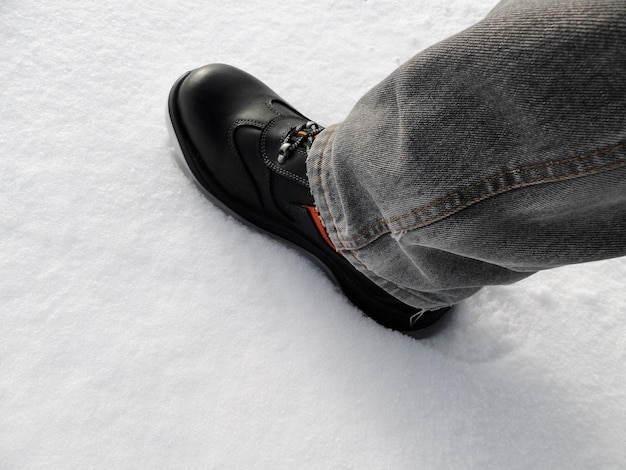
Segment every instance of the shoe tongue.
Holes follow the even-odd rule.
[[[263,131],[261,138],[261,149],[265,165],[275,172],[292,179],[305,186],[309,187],[306,171],[307,147],[302,145],[292,151],[283,163],[278,162],[279,150],[282,144],[289,135],[296,128],[307,122],[306,119],[295,117],[278,117],[267,125]]]

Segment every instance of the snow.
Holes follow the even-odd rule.
[[[168,88],[184,71],[211,62],[227,62],[255,74],[305,113],[324,125],[340,121],[362,94],[416,52],[476,22],[497,3],[493,0],[387,0],[295,2],[84,1],[2,2],[0,13],[2,184],[0,188],[0,469],[54,468],[379,469],[626,468],[626,331],[625,258],[546,271],[512,286],[487,288],[459,306],[442,333],[419,342],[382,328],[360,314],[310,262],[275,241],[251,231],[213,207],[175,166],[163,118]]]

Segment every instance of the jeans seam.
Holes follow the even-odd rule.
[[[320,185],[323,189],[323,169],[324,155],[328,144],[331,138],[335,131],[335,129],[331,129],[326,137],[321,150],[319,158],[318,169],[318,180],[320,183]],[[322,201],[325,207],[325,211],[329,216],[332,226],[334,230],[334,234],[339,240],[339,232],[329,206],[326,196],[326,191],[321,191],[322,197]],[[337,246],[336,242],[333,239],[333,243]],[[339,251],[339,248],[336,249]]]
[[[337,239],[344,250],[354,250],[362,248],[384,234],[395,232],[388,225],[427,211],[432,210],[481,186],[501,178],[519,175],[520,173],[540,169],[548,170],[583,161],[602,155],[606,155],[625,148],[626,144],[622,143],[618,145],[560,160],[554,160],[525,166],[502,172],[484,179],[440,198],[434,202],[398,216],[379,219],[360,231],[354,236],[345,238],[340,236],[336,228]],[[620,160],[616,162],[598,165],[561,175],[544,176],[525,179],[484,192],[471,199],[455,204],[450,208],[420,221],[394,230],[398,233],[425,226],[459,211],[476,203],[507,191],[535,184],[551,182],[587,175],[620,167],[626,165],[626,160]],[[360,243],[353,243],[369,235],[369,239]]]

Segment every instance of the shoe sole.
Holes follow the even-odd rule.
[[[296,243],[265,228],[241,215],[206,188],[193,171],[182,147],[179,134],[184,135],[183,131],[177,132],[176,125],[172,116],[172,103],[175,99],[177,89],[188,74],[185,74],[179,78],[172,88],[166,111],[166,124],[170,140],[174,148],[174,159],[177,165],[207,199],[224,212],[245,225],[260,233],[268,236],[294,249],[308,259],[316,266],[336,285],[341,289],[350,300],[358,306],[359,302],[352,298],[330,267],[314,254]],[[399,326],[398,321],[391,321],[368,314],[376,322],[386,327],[400,332],[416,339],[421,339],[434,335],[446,322],[440,321],[444,315],[450,308],[445,308],[437,311],[437,316],[433,316],[432,321],[417,329],[409,329]],[[421,317],[419,309],[414,309],[416,318]]]

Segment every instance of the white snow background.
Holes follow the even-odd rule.
[[[290,249],[241,225],[209,203],[175,165],[164,122],[167,95],[174,80],[187,70],[212,62],[226,62],[252,72],[306,114],[324,125],[340,121],[362,94],[418,51],[478,21],[497,3],[493,0],[258,1],[24,1],[4,0],[0,5],[1,68],[0,305],[0,468],[431,469],[626,469],[626,331],[625,258],[544,272],[510,287],[487,288],[459,306],[443,332],[420,342],[385,329],[361,315],[311,263]]]

